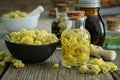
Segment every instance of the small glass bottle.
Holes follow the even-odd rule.
[[[55,5],[58,7],[55,8],[56,14],[56,18],[59,19],[59,18],[62,19],[66,19],[67,17],[67,13],[69,9],[68,8],[66,4],[64,3],[59,4]]]
[[[67,15],[68,9],[66,5],[67,4],[57,4],[57,7],[55,8],[56,14],[56,18],[52,23],[51,28],[52,26],[52,31],[51,29],[52,33],[53,33],[60,39],[61,38],[61,34],[67,27]],[[59,46],[60,48],[61,44],[60,42],[58,46]]]
[[[62,52],[62,63],[64,67],[71,68],[79,68],[80,66],[81,65],[87,63],[89,61],[90,49],[90,36],[89,32],[85,29],[85,23],[86,17],[82,15],[84,14],[80,12],[82,11],[69,11],[68,13],[68,17],[71,22],[71,26],[70,24],[71,29],[67,29],[63,31],[61,36]]]
[[[101,16],[100,11],[100,0],[79,0],[79,6],[78,10],[82,10],[85,11],[85,15],[87,16],[85,28],[90,32],[91,38],[91,43],[97,45],[102,46],[105,38],[105,28],[104,23]]]
[[[107,19],[107,24],[106,35],[103,47],[109,49],[120,49],[120,18],[117,18],[113,17],[115,18],[112,17]]]

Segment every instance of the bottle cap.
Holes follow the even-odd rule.
[[[100,7],[100,0],[79,0],[79,7],[92,8],[96,7]]]
[[[67,15],[69,18],[70,19],[79,19],[83,17],[84,17],[85,11],[69,11],[68,10]]]

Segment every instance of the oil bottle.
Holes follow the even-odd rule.
[[[85,27],[90,33],[91,37],[91,43],[97,45],[102,46],[105,38],[105,27],[102,17],[100,13],[100,0],[79,0],[79,8],[76,10],[81,10],[85,11],[85,15],[87,16]]]
[[[118,17],[110,17],[106,19],[106,35],[103,47],[109,49],[119,49],[120,51],[120,18]]]

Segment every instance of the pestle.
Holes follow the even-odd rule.
[[[98,47],[94,50],[91,50],[90,53],[91,56],[101,56],[102,57],[106,60],[115,60],[116,59],[116,55],[117,55],[115,51],[113,50],[105,50],[101,47],[100,46]]]
[[[27,15],[29,16],[33,16],[39,14],[40,15],[44,10],[45,9],[41,6],[39,6],[36,8]]]

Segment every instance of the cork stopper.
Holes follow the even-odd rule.
[[[65,12],[67,9],[67,5],[64,3],[60,3],[62,4],[58,4],[56,5],[59,12]]]
[[[107,29],[111,31],[115,31],[120,30],[120,18],[116,17],[110,17],[106,19],[107,25]]]
[[[61,9],[64,9],[68,6],[64,3],[59,3],[61,4],[57,4],[56,6]]]
[[[110,17],[106,19],[108,24],[120,24],[120,18],[118,17]]]
[[[85,11],[68,11],[67,14],[69,19],[76,20],[78,20],[82,18],[83,16],[84,18]]]

